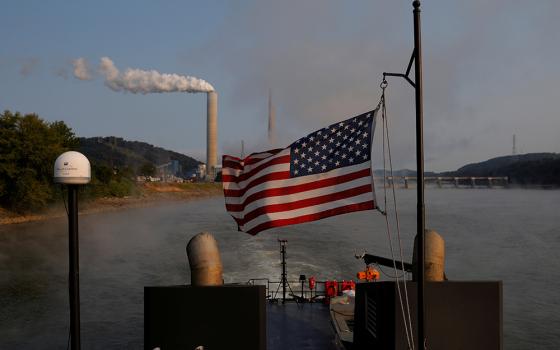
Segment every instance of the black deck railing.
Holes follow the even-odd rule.
[[[315,281],[315,287],[310,290],[308,280],[293,280],[291,281],[287,281],[286,289],[287,296],[285,300],[296,301],[305,301],[310,302],[322,300],[327,297],[326,288],[326,283],[330,281]],[[282,281],[272,281],[267,278],[257,278],[248,280],[247,284],[254,285],[264,285],[266,288],[266,300],[275,301],[282,299]],[[341,294],[343,283],[349,281],[336,281],[338,294]]]

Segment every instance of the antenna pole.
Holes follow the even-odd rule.
[[[417,235],[418,239],[417,250],[417,265],[418,277],[417,286],[418,306],[417,310],[418,324],[417,349],[422,350],[425,348],[425,323],[426,319],[425,308],[425,295],[424,291],[425,279],[425,271],[424,267],[425,261],[425,217],[424,194],[424,163],[423,140],[423,94],[422,71],[422,56],[421,41],[420,4],[420,0],[413,0],[414,25],[415,83],[416,121],[416,136],[417,176],[418,180],[417,191]]]
[[[70,311],[71,350],[78,350],[81,348],[80,335],[80,306],[79,283],[79,255],[78,232],[78,185],[68,185],[68,201],[69,239],[69,287]]]
[[[281,283],[282,287],[282,303],[286,303],[286,286],[288,282],[287,281],[286,260],[286,246],[287,240],[278,240],[280,244],[280,251],[282,259],[281,265],[282,267]]]

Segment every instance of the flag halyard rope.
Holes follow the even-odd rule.
[[[379,104],[382,114],[382,129],[383,135],[382,139],[383,145],[383,177],[384,199],[384,214],[391,253],[391,257],[393,262],[394,276],[396,283],[406,336],[407,338],[408,348],[414,350],[414,339],[411,318],[410,306],[406,284],[406,274],[399,275],[393,245],[393,239],[391,235],[391,228],[388,215],[387,198],[387,156],[388,158],[389,172],[392,180],[393,178],[393,172],[391,152],[390,147],[389,130],[386,105],[385,90],[388,85],[385,77],[380,85],[382,92],[381,98]],[[404,257],[400,232],[400,227],[394,182],[391,183],[393,202],[393,207],[395,218],[401,268],[404,272]],[[400,279],[401,277],[404,291],[404,303],[400,285]],[[406,306],[406,314],[405,311],[405,304]]]

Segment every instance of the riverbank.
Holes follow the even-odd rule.
[[[80,201],[79,215],[84,215],[96,213],[155,205],[164,202],[190,200],[222,195],[223,193],[221,183],[187,183],[183,184],[173,183],[145,183],[138,185],[138,194],[133,196],[117,197],[103,197],[90,200]],[[66,211],[63,203],[61,202],[53,205],[47,209],[38,213],[20,214],[16,213],[0,208],[0,225],[6,225],[37,221],[47,220],[66,216]]]

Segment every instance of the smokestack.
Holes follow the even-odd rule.
[[[207,92],[207,159],[206,163],[207,179],[213,181],[216,175],[217,157],[217,94],[215,91]]]
[[[270,88],[269,90],[268,111],[268,139],[270,146],[274,147],[276,142],[275,137],[275,111],[274,107],[272,103],[272,96]]]

